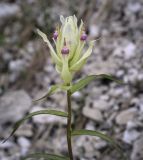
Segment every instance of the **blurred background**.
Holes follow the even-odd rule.
[[[72,100],[74,127],[79,129],[84,128],[94,130],[98,130],[111,136],[120,143],[129,160],[143,160],[143,63],[143,0],[86,0],[70,0],[72,1],[63,0],[0,0],[0,139],[1,141],[9,135],[14,123],[28,113],[45,108],[57,108],[62,110],[66,110],[66,98],[64,93],[60,92],[53,95],[43,102],[32,103],[32,100],[40,97],[45,94],[50,85],[61,82],[59,76],[56,72],[53,64],[49,55],[49,49],[35,31],[38,27],[49,36],[47,37],[52,40],[52,34],[59,22],[60,24],[59,15],[69,16],[75,14],[79,20],[83,19],[89,40],[101,37],[95,44],[94,51],[82,71],[78,72],[75,77],[75,80],[90,74],[98,74],[102,73],[111,74],[124,81],[125,85],[119,85],[114,82],[103,79],[94,81],[84,89],[74,94]],[[21,157],[34,152],[46,152],[67,155],[66,132],[66,119],[58,117],[45,115],[34,117],[22,125],[11,139],[4,144],[0,143],[0,160],[20,160]],[[120,160],[120,155],[106,142],[96,137],[82,136],[73,138],[73,148],[75,160]]]

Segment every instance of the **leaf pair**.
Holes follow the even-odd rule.
[[[80,80],[76,83],[70,86],[66,86],[62,84],[60,85],[55,85],[51,86],[51,88],[49,90],[47,94],[46,94],[42,97],[34,101],[34,102],[46,99],[46,98],[59,90],[63,90],[65,91],[70,90],[71,94],[75,93],[77,91],[83,88],[87,85],[92,81],[96,79],[101,79],[103,78],[111,80],[116,82],[120,84],[123,84],[123,82],[115,78],[111,75],[103,74],[99,74],[101,75],[93,75],[87,76],[84,78]]]

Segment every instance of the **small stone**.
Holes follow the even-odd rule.
[[[98,109],[102,111],[108,110],[110,108],[109,103],[105,100],[108,100],[109,97],[107,96],[108,97],[103,96],[105,97],[101,96],[100,99],[98,99],[94,100],[93,105],[93,107]]]
[[[0,4],[0,18],[7,18],[17,15],[18,12],[19,14],[20,8],[19,6],[15,4],[1,3]]]
[[[80,101],[83,97],[81,93],[81,92],[78,91],[73,94],[72,95],[72,96],[75,100]]]
[[[134,130],[125,130],[124,134],[123,135],[123,140],[125,143],[132,144],[132,142],[136,140],[140,135],[140,133],[138,131]]]
[[[13,72],[19,72],[24,71],[25,67],[26,66],[25,61],[18,59],[20,60],[15,60],[14,62],[14,60],[9,63],[9,70]]]
[[[127,9],[131,12],[135,13],[141,10],[142,6],[140,3],[136,2],[132,3],[129,3],[127,7]]]
[[[135,108],[129,108],[131,109],[127,109],[120,112],[116,118],[116,123],[120,125],[126,125],[128,121],[135,119],[134,118],[137,114],[137,109]]]
[[[143,104],[142,102],[139,106],[141,112],[143,112]]]
[[[27,153],[31,145],[30,141],[26,138],[24,137],[19,137],[18,140],[18,144],[20,145],[21,149],[21,155],[25,156]]]
[[[29,148],[31,144],[30,143],[30,142],[27,138],[23,137],[19,137],[18,139],[18,143],[21,147],[28,148]]]
[[[102,140],[98,138],[96,138],[94,145],[95,149],[99,150],[105,148],[107,146],[107,142]]]
[[[82,112],[84,116],[96,121],[100,122],[103,121],[103,117],[100,110],[96,108],[84,107]]]
[[[0,149],[9,149],[13,147],[14,147],[14,143],[10,142],[11,141],[7,141],[4,143],[0,142]]]
[[[142,160],[143,158],[143,134],[141,137],[140,135],[140,139],[139,137],[135,142],[133,146],[133,150],[131,154],[131,160]]]
[[[124,52],[124,56],[126,60],[127,60],[135,56],[136,54],[135,50],[136,48],[135,44],[131,42],[128,44],[127,44],[123,50]]]
[[[90,34],[92,37],[96,37],[99,36],[99,32],[100,30],[98,26],[96,25],[90,25]]]

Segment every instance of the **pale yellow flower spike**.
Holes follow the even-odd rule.
[[[39,30],[37,30],[38,33],[48,45],[49,47],[52,58],[53,59],[56,66],[56,69],[58,73],[59,73],[65,84],[70,84],[72,80],[74,73],[81,69],[84,65],[91,54],[93,49],[94,41],[91,41],[89,47],[85,53],[82,53],[86,42],[87,36],[83,28],[84,23],[83,25],[82,19],[79,28],[77,24],[77,19],[75,15],[74,16],[70,16],[66,18],[60,15],[61,27],[59,26],[57,30],[56,29],[53,35],[53,39],[56,47],[56,52],[54,49],[48,39],[46,35],[47,34],[45,34]]]

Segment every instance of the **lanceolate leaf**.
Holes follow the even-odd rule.
[[[33,117],[34,116],[42,114],[47,114],[59,116],[63,117],[67,117],[68,115],[68,113],[62,111],[52,110],[41,110],[39,111],[38,111],[30,113],[20,120],[15,123],[13,127],[13,129],[10,135],[7,139],[5,139],[3,143],[9,139],[16,131],[22,124],[24,121],[28,119]]]
[[[46,98],[56,92],[59,88],[59,86],[58,85],[55,85],[51,86],[51,87],[48,92],[48,93],[45,94],[45,95],[38,99],[33,101],[34,102],[46,99]]]
[[[55,85],[51,86],[51,87],[48,92],[48,93],[45,94],[45,95],[38,99],[33,101],[34,102],[35,102],[46,99],[48,97],[56,92],[56,91],[61,90],[65,90],[66,91],[70,89],[72,87],[70,86],[65,86],[61,84],[62,85]]]
[[[29,160],[27,159],[32,160],[32,159],[35,160],[40,160],[38,159],[42,158],[42,160],[69,160],[69,158],[67,157],[56,155],[54,155],[46,153],[34,153],[36,154],[31,154],[26,157],[22,158],[22,160]]]
[[[71,93],[73,93],[81,89],[91,82],[92,80],[96,79],[100,79],[105,78],[116,82],[120,84],[122,84],[122,81],[119,80],[110,75],[102,74],[98,75],[91,75],[84,78],[80,80],[75,84],[73,84],[73,86],[71,88]]]
[[[74,136],[79,136],[84,135],[95,136],[99,137],[104,140],[111,144],[111,145],[115,147],[115,149],[117,149],[120,153],[123,159],[126,159],[124,156],[123,152],[120,146],[110,137],[105,134],[102,133],[98,131],[86,130],[74,130],[76,131],[72,131],[71,135]]]

